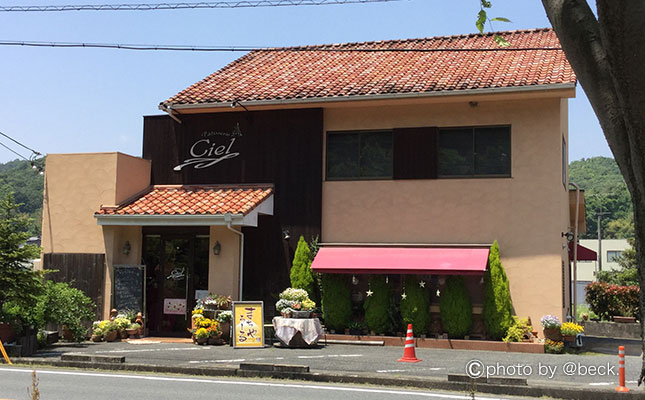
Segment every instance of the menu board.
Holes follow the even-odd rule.
[[[145,265],[114,265],[113,296],[113,308],[117,309],[119,312],[127,310],[144,313],[144,299]]]
[[[240,301],[238,302],[233,302],[233,309],[232,324],[234,333],[233,336],[233,344],[235,348],[255,348],[264,346],[263,301]]]

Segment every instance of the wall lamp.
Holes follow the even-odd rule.
[[[567,241],[569,242],[573,241],[574,237],[574,233],[572,232],[562,232],[561,235],[561,237],[566,237]]]
[[[129,254],[131,250],[131,244],[128,242],[130,241],[126,241],[122,249],[123,254],[128,255],[130,255]]]
[[[216,241],[214,246],[213,247],[213,254],[216,256],[220,255],[221,249],[221,245],[219,241]]]
[[[283,230],[283,240],[287,241],[291,238],[289,230]]]

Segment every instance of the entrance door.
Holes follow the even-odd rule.
[[[195,292],[199,290],[207,290],[208,280],[208,236],[186,235],[182,236],[160,235],[146,235],[144,246],[144,260],[147,266],[147,288],[146,292],[148,308],[148,326],[152,335],[175,336],[188,336],[187,330],[190,326],[191,311],[195,303]]]

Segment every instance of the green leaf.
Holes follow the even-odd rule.
[[[493,21],[508,22],[508,23],[512,22],[512,21],[506,18],[502,17],[496,17],[490,20]]]
[[[484,8],[491,8],[492,6],[492,5],[491,1],[483,0],[481,0],[481,6]]]
[[[486,11],[482,10],[478,13],[478,17],[476,22],[476,26],[480,33],[483,33],[484,27],[484,25],[487,19],[487,16]]]
[[[499,35],[495,35],[494,39],[498,46],[503,47],[509,47],[511,44],[506,39]]]

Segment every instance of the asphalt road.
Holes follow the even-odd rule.
[[[149,340],[136,344],[124,342],[104,343],[88,343],[78,346],[59,346],[40,354],[58,358],[62,352],[71,352],[125,356],[127,363],[198,367],[205,368],[223,366],[239,367],[240,362],[308,365],[312,372],[373,373],[389,376],[445,378],[449,374],[466,374],[470,361],[476,362],[471,367],[473,372],[481,371],[490,376],[505,376],[527,378],[529,382],[545,385],[578,385],[592,387],[615,387],[618,381],[618,357],[607,355],[559,355],[430,349],[416,348],[416,356],[423,361],[415,364],[396,362],[402,355],[402,348],[343,345],[329,345],[311,349],[268,348],[258,349],[236,349],[226,346],[198,346],[186,343],[160,343]],[[641,364],[640,357],[626,356],[626,375],[628,387],[635,388]]]
[[[501,399],[495,396],[479,396],[473,397],[465,393],[434,392],[415,390],[389,389],[368,386],[311,384],[291,381],[194,378],[168,375],[136,374],[92,372],[58,369],[44,369],[38,368],[36,374],[39,381],[38,386],[41,400],[61,399],[70,400],[101,400],[126,399],[130,398],[140,400],[179,399],[203,400],[222,399],[234,399],[253,400],[257,399],[304,400],[327,400],[341,397],[346,400],[447,399],[454,400],[485,399]],[[31,387],[31,369],[3,366],[0,370],[0,399],[31,399],[26,391]]]

